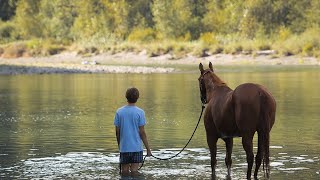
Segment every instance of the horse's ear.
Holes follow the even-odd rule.
[[[202,63],[199,64],[199,69],[201,73],[201,75],[204,71],[204,69]]]
[[[212,72],[213,72],[213,66],[211,62],[209,62],[209,67]]]

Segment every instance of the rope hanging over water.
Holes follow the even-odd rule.
[[[183,152],[188,145],[192,139],[197,129],[201,119],[203,112],[205,108],[205,106],[206,105],[202,104],[202,109],[200,115],[200,116],[197,123],[195,128],[191,136],[185,146],[176,154],[168,158],[163,158],[157,157],[153,155],[150,155],[154,158],[155,158],[159,160],[168,160],[172,159],[176,157]],[[143,167],[145,160],[147,156],[145,156],[141,165],[139,168],[139,170]]]

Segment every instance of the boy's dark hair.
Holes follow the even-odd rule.
[[[128,88],[126,92],[126,97],[128,102],[131,103],[136,103],[139,97],[139,92],[137,88],[133,87],[132,88]]]

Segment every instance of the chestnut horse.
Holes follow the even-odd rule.
[[[207,141],[210,150],[211,158],[211,162],[212,176],[215,177],[216,157],[217,147],[216,145],[218,138],[223,139],[226,145],[226,156],[225,161],[228,171],[228,175],[230,178],[231,170],[231,166],[232,162],[231,157],[233,145],[233,137],[242,137],[242,144],[246,154],[247,166],[247,179],[251,179],[251,172],[254,160],[253,147],[253,143],[252,143],[255,132],[258,132],[258,148],[256,157],[254,177],[257,178],[258,171],[261,164],[263,161],[264,172],[268,178],[270,171],[269,166],[269,147],[270,131],[275,121],[276,103],[270,92],[268,92],[266,88],[257,84],[250,83],[240,84],[234,91],[216,75],[213,70],[211,61],[209,64],[209,69],[204,70],[203,66],[200,62],[199,67],[201,74],[199,78],[199,83],[202,103],[207,105],[204,117],[204,123],[206,131]]]

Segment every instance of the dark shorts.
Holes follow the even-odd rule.
[[[139,151],[141,152],[128,152],[120,153],[120,164],[124,164],[137,163],[142,163],[143,161],[143,151]]]

